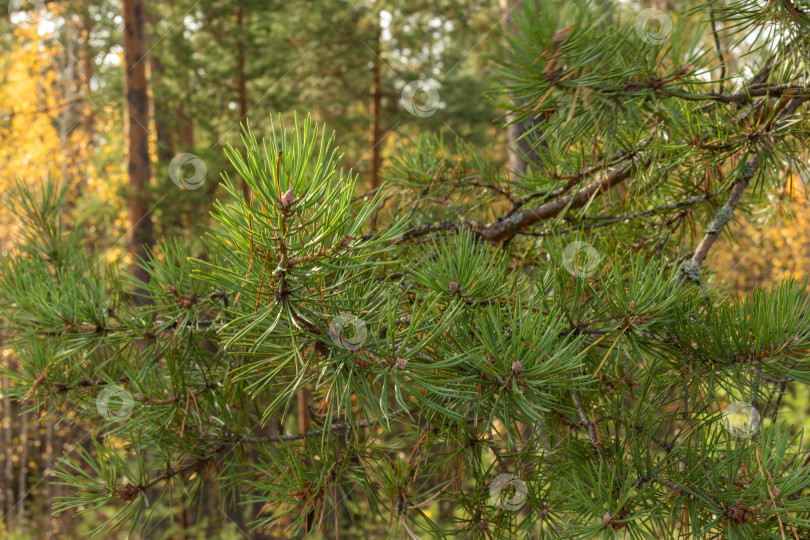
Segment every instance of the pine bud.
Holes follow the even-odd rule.
[[[517,375],[521,373],[523,368],[522,367],[522,363],[519,361],[514,361],[511,368],[513,374]]]
[[[281,195],[280,204],[281,210],[285,211],[289,210],[294,202],[295,197],[295,193],[294,188],[291,188]]]
[[[553,35],[551,42],[554,47],[558,47],[564,43],[568,36],[570,28],[566,29],[559,30]]]
[[[405,358],[397,358],[396,363],[396,368],[400,370],[404,370],[407,366],[409,361]]]

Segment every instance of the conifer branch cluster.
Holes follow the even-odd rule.
[[[806,284],[790,280],[737,301],[722,293],[704,264],[741,211],[767,203],[807,135],[806,21],[780,3],[735,2],[710,14],[734,36],[756,29],[771,33],[753,76],[727,75],[714,93],[715,39],[700,43],[712,4],[682,15],[667,42],[651,44],[634,33],[632,21],[608,20],[583,2],[568,3],[562,11],[544,0],[518,15],[519,34],[510,38],[492,97],[535,125],[526,135],[535,154],[527,175],[517,177],[463,142],[425,136],[389,164],[386,185],[356,197],[356,176],[343,170],[332,137],[309,121],[245,131],[242,147],[225,151],[249,196],[226,173],[203,254],[168,239],[141,265],[148,282],[103,265],[83,248],[79,230],[60,222],[63,188],[20,189],[12,206],[27,226],[25,237],[0,274],[3,319],[21,366],[11,391],[18,400],[56,415],[65,409],[96,425],[93,444],[64,457],[55,475],[75,491],[57,509],[72,512],[113,504],[118,513],[99,530],[159,520],[158,499],[191,501],[212,485],[262,508],[250,527],[282,529],[289,536],[328,530],[334,516],[381,521],[394,534],[491,538],[628,536],[639,537],[805,538],[810,527],[810,458],[799,427],[778,411],[789,384],[810,384],[810,298]],[[310,418],[309,430],[294,428],[300,415]]]

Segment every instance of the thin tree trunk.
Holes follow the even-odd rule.
[[[509,169],[513,178],[518,178],[527,173],[528,167],[527,159],[531,161],[532,151],[531,146],[525,135],[532,126],[532,120],[527,118],[521,121],[517,121],[519,114],[513,110],[506,115],[507,127],[508,149]],[[522,0],[499,0],[499,4],[504,33],[508,34],[516,31],[516,27],[513,14],[522,8]]]
[[[92,29],[92,19],[87,11],[83,18],[83,46],[83,81],[85,88],[85,94],[89,96],[91,89],[91,82],[94,72],[94,64],[92,50],[90,44],[90,37]],[[86,111],[84,115],[84,123],[83,127],[86,132],[88,153],[92,149],[94,142],[94,116],[92,111]]]
[[[62,91],[65,104],[61,110],[58,121],[58,128],[60,148],[62,154],[61,165],[61,180],[64,185],[71,186],[70,170],[69,165],[72,160],[70,153],[69,138],[72,126],[74,95],[74,79],[77,75],[77,70],[73,60],[75,44],[70,33],[71,26],[67,24],[65,28],[66,38],[66,52],[62,69]],[[72,205],[76,198],[71,199],[66,197],[62,205],[63,214]]]
[[[372,160],[371,169],[371,189],[377,188],[381,185],[380,177],[380,173],[382,161],[382,150],[381,146],[382,138],[382,99],[383,95],[381,78],[382,68],[380,56],[381,52],[381,29],[378,24],[376,31],[375,44],[375,48],[372,60],[372,87],[371,91],[372,101],[372,118],[371,141]]]
[[[45,519],[49,525],[49,530],[51,534],[59,531],[58,521],[53,515],[53,505],[56,487],[52,481],[53,477],[52,472],[54,465],[54,435],[53,422],[52,418],[46,418],[45,447],[45,453],[44,457],[46,490],[45,495],[46,499],[45,503],[46,513]]]
[[[149,111],[148,102],[148,88],[146,76],[146,47],[145,24],[146,16],[144,0],[123,0],[125,30],[124,35],[124,46],[126,73],[126,94],[128,126],[128,168],[130,193],[128,197],[128,205],[131,227],[129,232],[130,250],[133,260],[132,272],[139,280],[148,281],[149,277],[148,273],[137,265],[138,259],[146,257],[154,244],[154,234],[149,204],[150,158],[148,142]]]
[[[383,137],[382,122],[382,100],[383,96],[382,79],[381,42],[382,36],[378,20],[376,30],[374,51],[372,57],[372,86],[371,90],[372,104],[371,149],[372,154],[370,182],[370,189],[378,189],[381,184],[380,173],[382,165],[382,141]],[[370,225],[371,229],[376,229],[377,217],[377,211],[371,215]]]
[[[193,119],[190,113],[186,113],[186,108],[184,103],[186,100],[180,102],[178,109],[178,119],[180,126],[180,140],[183,151],[189,152],[195,147],[195,137]]]
[[[21,415],[20,421],[21,427],[19,461],[18,479],[17,514],[17,530],[24,532],[23,528],[25,513],[25,500],[27,495],[26,491],[27,487],[26,479],[28,452],[28,431],[29,413],[26,412]]]
[[[298,429],[300,433],[308,432],[309,428],[309,389],[305,386],[299,390],[297,397],[298,405]]]
[[[9,396],[4,396],[3,400],[4,406],[4,419],[3,426],[4,438],[3,440],[6,451],[2,493],[4,500],[4,514],[6,517],[6,530],[13,530],[13,511],[15,502],[15,498],[13,488],[13,462],[14,452],[12,451],[14,423],[14,404]],[[8,388],[10,383],[9,376],[4,372],[2,379],[3,388]],[[7,359],[6,362],[11,363],[11,359]],[[7,368],[12,369],[9,364]]]
[[[240,116],[240,123],[246,123],[248,113],[247,84],[245,71],[246,63],[246,54],[244,40],[245,26],[244,11],[240,3],[237,8],[236,15],[238,31],[237,42],[237,63],[238,85],[238,97]],[[243,194],[246,200],[250,200],[250,192],[246,181],[243,178],[242,183]]]
[[[237,527],[238,531],[245,535],[246,527],[245,529],[244,509],[241,503],[241,493],[238,484],[233,491],[231,497],[227,498],[223,498],[223,513],[226,519],[223,520],[223,527],[227,526],[228,523],[232,523]]]
[[[162,80],[165,72],[165,68],[161,62],[153,56],[149,58],[150,64],[150,70],[151,86],[153,90],[153,100],[155,132],[157,143],[157,155],[158,161],[162,164],[171,160],[175,155],[174,136],[166,121],[169,110],[165,102],[155,93],[156,81]]]
[[[151,93],[152,110],[157,147],[156,152],[159,169],[165,167],[167,162],[171,161],[175,156],[174,135],[166,121],[170,112],[163,94],[160,90],[165,74],[165,67],[156,55],[149,55],[149,89]],[[151,11],[148,15],[149,24],[154,30],[156,23],[156,18]]]

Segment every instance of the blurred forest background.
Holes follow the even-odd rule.
[[[249,119],[256,133],[267,133],[270,117],[282,113],[285,122],[292,122],[294,110],[326,123],[346,156],[343,164],[360,175],[358,195],[384,182],[387,158],[421,133],[432,131],[459,138],[508,165],[511,130],[506,128],[507,112],[498,107],[498,97],[488,94],[504,34],[510,31],[510,10],[519,8],[520,0],[123,0],[0,1],[0,193],[6,194],[17,184],[40,185],[49,177],[70,185],[66,216],[83,230],[89,246],[102,263],[129,265],[161,236],[177,237],[194,248],[209,223],[209,210],[218,193],[218,176],[229,169],[223,150],[226,144],[238,145],[242,123]],[[22,408],[4,396],[0,401],[0,538],[75,538],[86,534],[102,517],[99,509],[80,516],[50,514],[61,489],[48,475],[58,457],[80,445],[91,447],[90,426],[65,422],[55,424],[40,422],[37,408]],[[803,278],[810,268],[810,220],[807,209],[808,171],[796,171],[764,212],[739,218],[732,230],[740,242],[713,252],[714,285],[737,295],[793,274]],[[241,538],[239,516],[228,515],[233,505],[211,493],[198,509],[182,511],[141,536],[152,538]],[[192,165],[190,172],[208,171],[201,184],[179,189],[169,174],[170,163]],[[19,226],[5,209],[0,214],[0,241],[5,252],[13,250]],[[803,391],[785,399],[797,422],[806,422],[809,400]],[[634,11],[651,6],[665,11],[676,2],[617,3],[617,7]],[[3,389],[9,385],[7,372],[16,369],[13,351],[3,348]]]

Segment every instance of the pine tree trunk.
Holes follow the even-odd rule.
[[[138,259],[146,257],[154,244],[154,235],[149,203],[150,159],[148,140],[149,112],[148,101],[148,88],[146,76],[146,47],[145,24],[146,17],[144,0],[123,0],[125,30],[124,35],[124,46],[126,73],[126,94],[128,126],[128,170],[130,191],[128,205],[131,227],[129,232],[130,252],[133,259],[132,273],[141,280],[148,281],[148,273],[137,265]]]
[[[381,76],[382,72],[382,68],[380,56],[381,50],[381,29],[378,24],[376,31],[375,46],[372,62],[372,87],[371,91],[372,101],[372,118],[371,149],[372,153],[371,174],[370,178],[371,182],[370,188],[374,189],[379,187],[381,183],[380,178],[380,173],[382,161],[382,150],[381,146],[382,140],[382,97],[383,97]]]
[[[222,525],[225,527],[230,523],[234,524],[238,530],[244,535],[246,529],[243,508],[241,501],[241,491],[238,485],[236,485],[230,498],[223,498],[223,513],[225,518]]]
[[[298,406],[298,428],[299,432],[303,433],[309,430],[309,391],[307,387],[302,387],[299,391],[297,396]]]
[[[61,180],[64,185],[71,186],[72,182],[69,176],[69,165],[71,161],[69,141],[70,131],[73,126],[73,117],[72,119],[74,96],[74,77],[78,77],[73,60],[75,44],[72,36],[68,34],[65,41],[66,52],[62,69],[62,90],[65,105],[61,109],[58,121],[58,128],[60,148],[62,154],[61,165]],[[73,204],[74,199],[65,198],[63,206],[63,214],[69,205]],[[71,26],[66,24],[65,33],[69,32]]]
[[[54,437],[53,420],[47,417],[47,422],[45,436],[45,449],[44,462],[45,468],[44,477],[46,484],[45,496],[46,498],[45,504],[46,514],[44,517],[49,526],[48,530],[52,533],[58,531],[58,522],[53,515],[53,507],[56,486],[54,485],[52,472],[54,465]]]
[[[157,142],[157,155],[158,161],[162,164],[171,160],[176,155],[174,144],[174,136],[165,119],[166,119],[169,112],[169,108],[166,104],[154,90],[156,85],[155,81],[161,80],[165,72],[165,68],[161,62],[153,56],[150,59],[150,77],[152,82],[154,118],[155,134]]]
[[[246,123],[248,113],[247,84],[245,71],[246,61],[246,54],[243,36],[245,27],[244,15],[244,11],[241,5],[238,5],[236,14],[238,31],[237,44],[237,62],[238,84],[238,96],[240,116],[240,123]],[[248,185],[243,178],[242,183],[243,194],[246,200],[250,200],[250,193]]]
[[[92,29],[92,19],[87,11],[83,18],[82,46],[83,50],[83,80],[85,92],[88,96],[91,91],[91,82],[94,72],[94,66],[92,50],[90,44],[90,36]],[[84,113],[83,128],[86,134],[88,153],[92,150],[94,139],[94,116],[91,110]]]
[[[155,137],[157,141],[157,156],[159,167],[163,167],[175,157],[174,134],[165,120],[169,117],[170,109],[162,95],[157,90],[166,74],[166,68],[156,55],[150,55],[149,60],[149,88],[152,92],[152,107],[155,125]],[[154,27],[155,23],[155,16],[150,14],[148,23]]]
[[[3,513],[6,518],[6,530],[13,530],[13,511],[15,502],[15,498],[13,488],[13,460],[14,452],[12,451],[14,422],[14,405],[10,397],[6,396],[3,399],[4,410],[3,427],[5,455],[5,463],[2,492],[4,500],[4,511]],[[2,388],[9,388],[10,380],[8,374],[4,372],[2,379]],[[4,360],[10,365],[4,366],[10,370],[11,359]]]
[[[180,140],[183,151],[189,152],[195,147],[195,136],[193,118],[190,113],[186,113],[185,101],[189,98],[188,98],[180,103],[177,114],[180,127]]]
[[[26,412],[21,415],[20,422],[21,426],[19,459],[18,482],[18,491],[16,511],[17,511],[17,530],[24,532],[23,528],[25,515],[25,500],[27,496],[27,486],[26,479],[28,452],[28,431],[29,413]]]
[[[532,126],[532,121],[528,119],[517,122],[518,113],[511,111],[506,116],[507,128],[509,169],[513,178],[518,178],[526,173],[528,169],[527,159],[532,155],[530,144],[524,135]],[[522,0],[499,0],[499,4],[504,33],[508,34],[517,31],[514,20],[513,14],[522,8]]]

